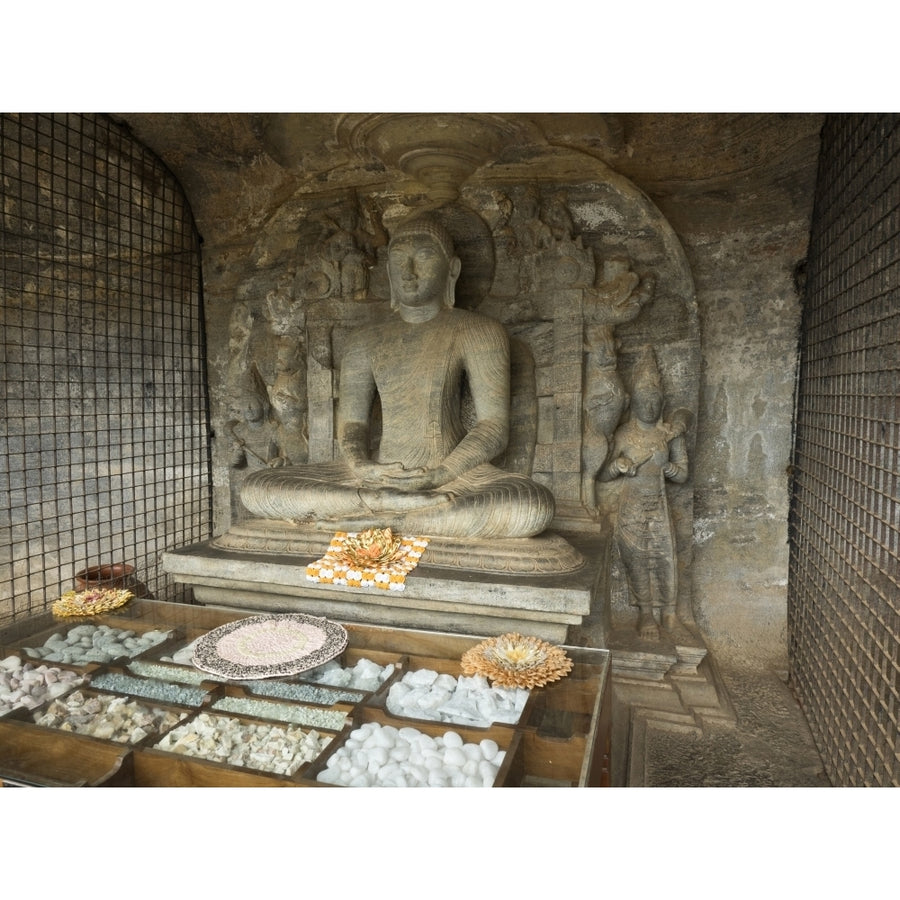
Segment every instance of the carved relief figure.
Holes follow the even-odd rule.
[[[305,463],[308,459],[308,438],[306,372],[303,366],[304,358],[299,340],[286,334],[276,339],[275,376],[270,394],[272,407],[277,421],[277,437],[280,454],[287,466]]]
[[[489,463],[504,450],[509,436],[510,344],[503,325],[481,315],[453,307],[460,263],[447,232],[434,218],[423,216],[403,223],[394,231],[387,253],[393,317],[361,329],[349,340],[341,366],[337,433],[342,461],[253,473],[244,484],[240,499],[257,516],[292,520],[324,530],[379,526],[433,536],[481,538],[534,536],[546,529],[555,513],[552,493],[526,476],[502,471]],[[472,393],[475,423],[466,430],[460,417],[463,379]],[[380,401],[382,424],[380,446],[373,447],[370,427],[376,393]]]
[[[526,293],[535,290],[538,285],[539,267],[539,260],[542,253],[553,245],[551,230],[540,218],[541,200],[537,188],[530,186],[523,192],[519,201],[515,204],[510,224],[515,234],[516,246],[519,268],[519,292]]]
[[[252,362],[246,384],[235,394],[232,404],[233,417],[226,425],[226,432],[231,440],[230,455],[230,466],[236,469],[254,468],[283,465],[283,459],[278,447],[275,423],[265,384],[256,364]]]
[[[539,217],[547,230],[550,238],[549,244],[542,253],[538,265],[540,285],[546,287],[567,287],[590,282],[594,275],[594,264],[590,252],[583,247],[581,236],[576,234],[575,224],[566,202],[561,196],[553,195],[544,199],[540,206]]]
[[[626,575],[631,603],[639,609],[638,633],[643,639],[659,639],[660,625],[669,632],[677,628],[676,598],[677,592],[675,539],[666,492],[666,480],[681,484],[688,478],[688,461],[684,435],[690,420],[690,412],[677,410],[670,424],[662,420],[663,392],[653,349],[647,346],[635,370],[631,401],[631,417],[615,433],[610,461],[601,472],[602,480],[622,479],[614,537]],[[658,609],[659,622],[654,615]]]
[[[355,198],[314,217],[307,225],[298,243],[297,283],[300,296],[310,299],[333,297],[356,300],[366,298],[369,281],[369,272],[375,261],[377,248],[385,243],[386,236],[378,220],[371,197],[361,208]]]
[[[627,402],[626,392],[617,368],[617,351],[615,331],[617,326],[635,319],[651,298],[655,287],[655,280],[652,276],[642,279],[632,271],[628,258],[616,257],[605,260],[599,268],[595,287],[584,294],[585,313],[582,460],[582,504],[594,515],[597,509],[596,478],[607,458],[611,439]]]

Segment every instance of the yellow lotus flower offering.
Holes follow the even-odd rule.
[[[361,567],[386,564],[393,560],[401,547],[401,537],[394,535],[390,528],[370,528],[353,535],[349,535],[345,538],[341,554],[345,561],[352,565]]]

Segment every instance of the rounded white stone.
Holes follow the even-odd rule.
[[[399,732],[394,726],[381,726],[383,727],[373,734],[373,742],[378,747],[389,749],[395,745],[397,741]]]
[[[494,759],[499,751],[499,747],[497,743],[490,739],[484,739],[480,742],[479,746],[484,759],[490,761]]]
[[[391,759],[401,762],[410,758],[410,749],[408,745],[401,743],[399,743],[389,751],[389,755]]]
[[[483,757],[483,752],[479,744],[468,743],[461,747],[468,760],[480,761]]]
[[[498,769],[494,764],[484,759],[478,766],[478,773],[483,778],[493,780],[496,776]]]
[[[479,773],[479,762],[468,757],[460,770],[467,776],[472,776]]]
[[[420,732],[416,742],[423,752],[428,749],[437,747],[437,743],[435,739],[429,735]]]
[[[369,765],[374,764],[373,763],[379,767],[384,766],[388,760],[388,750],[383,746],[375,746],[368,751]]]
[[[446,748],[443,759],[445,767],[461,769],[465,764],[467,759],[461,748],[455,747]]]
[[[443,742],[445,747],[452,748],[458,748],[463,746],[463,739],[456,731],[446,731],[443,736]]]

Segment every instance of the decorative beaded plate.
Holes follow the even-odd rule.
[[[192,661],[197,668],[228,679],[259,679],[297,674],[322,665],[339,655],[347,645],[348,637],[346,630],[340,625],[327,619],[303,614],[254,615],[219,627],[202,636],[197,642]]]

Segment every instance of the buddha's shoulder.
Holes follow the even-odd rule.
[[[503,325],[498,321],[473,311],[454,307],[445,311],[445,320],[453,327],[463,332],[474,335],[506,336],[506,331]]]

